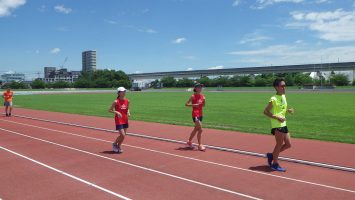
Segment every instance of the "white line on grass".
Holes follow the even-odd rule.
[[[80,178],[70,174],[63,171],[50,166],[39,161],[33,159],[11,150],[4,147],[0,146],[0,150],[1,149],[8,152],[23,158],[40,165],[49,169],[56,172],[69,177],[73,179],[88,185],[105,192],[122,199],[127,200],[131,200],[131,199],[120,194],[116,193],[112,191],[97,185],[93,183]],[[3,128],[2,130],[4,130]]]
[[[235,169],[249,172],[273,177],[292,181],[308,184],[326,188],[331,189],[338,190],[346,192],[355,193],[355,191],[347,189],[317,183],[286,177],[272,174],[263,172],[256,171],[229,165],[219,163],[210,161],[203,160],[191,157],[184,156],[161,151],[157,150],[150,149],[142,147],[134,146],[135,145],[122,144],[125,146],[129,147],[143,150],[157,153],[181,158],[214,165]],[[48,128],[38,126],[24,123],[16,122],[7,120],[3,120],[1,121],[6,121],[12,123],[30,127],[61,133],[74,136],[85,138],[93,140],[100,141],[108,143],[113,143],[110,141],[101,139],[93,137],[87,136],[82,135],[69,132]]]
[[[160,171],[145,167],[127,162],[118,160],[108,157],[93,153],[83,150],[68,146],[57,143],[42,139],[34,137],[17,132],[1,128],[0,129],[0,130],[8,132],[14,134],[29,138],[40,141],[58,146],[65,148],[83,153],[97,157],[112,161],[123,164],[140,169],[151,172],[177,179],[192,183],[209,188],[232,194],[243,197],[256,200],[262,200],[259,198],[255,197],[245,194],[234,191],[219,187],[204,183],[190,179],[178,176]]]

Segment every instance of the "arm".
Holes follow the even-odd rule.
[[[130,115],[129,105],[130,103],[128,101],[128,107],[127,116],[130,117],[131,113]]]
[[[117,117],[122,117],[121,113],[120,113],[116,111],[115,112],[115,107],[116,103],[114,102],[113,102],[108,111],[108,112],[117,114],[119,116]]]
[[[192,97],[188,98],[190,99],[185,103],[185,106],[190,107],[192,106],[191,102],[192,104]]]
[[[266,106],[264,110],[264,114],[270,118],[276,119],[277,120],[281,122],[284,122],[286,119],[282,117],[276,116],[271,113],[272,105],[273,107],[272,102],[269,102],[267,106]]]

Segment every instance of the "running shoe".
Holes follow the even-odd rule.
[[[271,169],[276,170],[274,171],[285,172],[286,170],[286,169],[281,167],[278,163],[275,163],[271,165]]]
[[[11,113],[10,112],[8,116],[11,117]]]
[[[266,155],[268,164],[271,168],[273,158],[273,154],[272,153],[267,153]]]
[[[192,142],[191,141],[187,141],[187,143],[186,143],[188,147],[193,148],[194,148]]]
[[[118,154],[123,153],[123,150],[120,148],[118,148],[118,152],[116,153],[120,153]]]
[[[7,112],[6,115],[7,118],[9,116]]]
[[[119,148],[117,144],[118,143],[113,143],[112,146],[112,148],[115,153],[119,153]]]
[[[198,148],[200,151],[205,151],[206,149],[203,145],[199,145]]]

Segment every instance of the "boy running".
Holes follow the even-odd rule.
[[[12,109],[13,103],[12,104],[13,97],[13,93],[9,87],[3,94],[4,102],[6,116],[11,116]]]
[[[129,106],[129,101],[126,97],[125,99],[126,89],[123,87],[119,87],[117,90],[118,96],[116,100],[114,101],[108,111],[115,114],[115,119],[116,129],[119,133],[119,135],[116,139],[114,143],[112,145],[113,151],[117,153],[122,153],[123,151],[121,147],[126,135],[128,127],[128,117],[130,117]]]
[[[199,83],[197,83],[194,87],[194,93],[185,104],[185,106],[191,106],[192,108],[192,117],[193,121],[195,124],[195,126],[193,130],[190,135],[188,142],[187,140],[187,145],[191,148],[193,148],[192,141],[196,134],[197,132],[198,145],[198,149],[201,151],[205,151],[206,148],[202,145],[201,139],[203,130],[202,129],[203,112],[203,108],[205,105],[205,98],[203,94],[201,94],[202,89],[203,85]]]
[[[286,123],[286,112],[293,113],[294,111],[292,108],[288,109],[287,104],[285,93],[286,85],[284,79],[279,78],[274,81],[273,85],[276,91],[276,95],[272,96],[269,102],[264,111],[264,114],[270,118],[271,124],[272,130],[271,128],[271,133],[275,136],[276,144],[274,148],[273,153],[266,153],[268,163],[270,167],[274,170],[282,172],[286,172],[286,169],[281,167],[278,162],[279,153],[291,147],[290,135],[287,128]]]

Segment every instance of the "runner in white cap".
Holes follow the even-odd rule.
[[[119,135],[116,139],[112,145],[113,151],[117,153],[122,153],[123,151],[121,147],[126,135],[128,127],[128,117],[130,116],[129,107],[129,101],[126,97],[125,99],[126,90],[123,86],[118,88],[117,89],[118,98],[114,101],[108,111],[115,114],[115,119],[116,129],[119,133]]]

